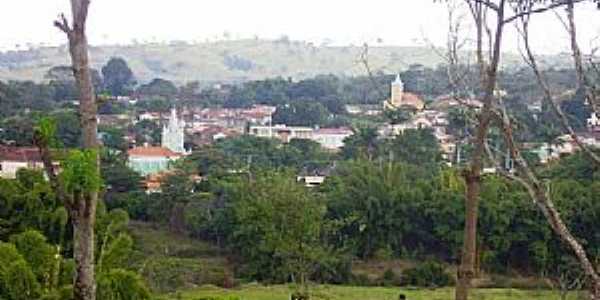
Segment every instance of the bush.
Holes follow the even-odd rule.
[[[318,263],[315,273],[311,277],[312,280],[323,283],[338,284],[345,284],[351,282],[352,272],[352,261],[350,257],[332,253],[321,258]]]
[[[151,299],[151,295],[145,284],[139,275],[133,272],[120,269],[112,269],[112,270],[102,273],[98,277],[97,299],[124,300],[147,300]]]
[[[142,275],[148,283],[152,291],[160,293],[171,292],[190,286],[198,286],[206,284],[222,285],[225,281],[225,267],[219,262],[204,259],[156,257],[152,257],[147,261],[143,270]]]
[[[408,269],[404,271],[402,283],[406,285],[409,285],[421,287],[441,287],[450,285],[454,283],[453,279],[445,270],[444,266],[437,262],[431,261],[427,261],[413,268]]]
[[[381,278],[381,283],[385,286],[394,286],[401,285],[401,282],[399,277],[393,270],[388,268],[383,274]]]
[[[310,299],[310,295],[306,292],[296,291],[298,292],[294,292],[291,296],[291,300],[308,300]]]

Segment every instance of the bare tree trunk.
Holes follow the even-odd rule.
[[[69,47],[74,75],[79,93],[80,111],[80,120],[82,128],[83,149],[98,149],[97,134],[97,107],[88,56],[88,45],[85,30],[90,0],[71,0],[72,22],[71,27],[63,14],[54,24],[67,35],[69,42]],[[96,288],[94,264],[94,245],[95,239],[94,230],[98,191],[87,191],[81,194],[73,195],[72,205],[69,210],[73,225],[74,235],[74,257],[77,268],[74,286],[74,300],[94,300],[96,295]],[[99,159],[96,158],[98,169]]]
[[[91,205],[92,203],[86,194],[79,202],[78,209],[72,213],[72,217],[74,236],[74,257],[76,264],[76,276],[74,286],[74,299],[81,300],[91,300],[95,299],[96,293],[96,288],[94,264],[94,248],[95,236],[94,232],[95,214],[95,202]]]
[[[473,142],[475,147],[472,155],[469,169],[464,172],[466,183],[465,212],[465,225],[461,264],[458,269],[455,296],[455,300],[467,300],[472,279],[475,275],[475,268],[477,249],[477,233],[478,211],[481,182],[481,174],[483,167],[483,161],[488,130],[493,116],[492,107],[496,85],[497,72],[500,59],[500,54],[504,25],[504,12],[505,0],[501,0],[496,11],[497,17],[497,25],[491,53],[491,61],[487,69],[483,61],[483,21],[483,9],[480,4],[475,1],[471,4],[479,7],[474,16],[477,29],[477,54],[480,70],[484,71],[482,82],[484,90],[483,108],[478,117],[478,124]]]
[[[578,85],[578,90],[583,91],[586,100],[593,109],[594,112],[598,112],[598,105],[594,88],[586,74],[585,71],[582,55],[577,39],[577,29],[575,19],[574,0],[569,0],[566,6],[567,18],[567,22],[566,26],[570,39],[570,45],[575,67]],[[600,163],[598,160],[596,163]]]

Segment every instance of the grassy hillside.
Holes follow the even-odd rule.
[[[165,230],[156,228],[148,224],[132,221],[129,230],[135,242],[135,247],[132,262],[146,280],[153,291],[158,293],[171,292],[176,290],[194,288],[206,284],[223,285],[227,273],[231,274],[230,267],[225,257],[221,255],[219,249],[204,242],[173,234]]]
[[[338,47],[318,47],[306,42],[282,40],[277,41],[263,40],[237,40],[195,44],[176,43],[169,44],[147,44],[141,45],[92,47],[90,51],[93,67],[99,69],[113,56],[121,56],[127,60],[140,82],[159,77],[182,83],[188,81],[197,80],[205,83],[226,81],[230,82],[260,79],[279,76],[301,79],[321,74],[356,75],[365,73],[364,68],[356,62],[362,49],[356,46]],[[0,53],[0,80],[18,79],[23,80],[43,80],[45,72],[53,66],[68,64],[68,50],[64,46],[43,48],[26,51]],[[422,64],[428,66],[435,66],[443,61],[438,54],[426,47],[371,47],[369,53],[370,64],[373,69],[392,73],[406,68],[412,64]],[[511,64],[519,60],[513,55],[507,55],[504,62]]]

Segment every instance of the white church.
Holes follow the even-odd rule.
[[[178,118],[176,110],[172,108],[168,123],[163,126],[161,138],[161,146],[147,146],[131,148],[128,152],[128,163],[129,167],[138,172],[144,176],[155,174],[168,170],[173,162],[188,154],[184,147],[184,132],[186,124],[184,120]]]

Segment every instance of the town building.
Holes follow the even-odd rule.
[[[177,116],[176,110],[172,108],[170,117],[167,124],[163,127],[161,139],[161,143],[162,147],[169,149],[176,153],[185,153],[184,143],[185,120],[180,120]]]
[[[401,79],[399,74],[397,74],[396,78],[391,84],[391,98],[385,101],[384,102],[384,109],[399,109],[403,107],[407,107],[419,111],[424,109],[425,105],[424,101],[418,96],[412,93],[405,92],[404,88],[404,84]]]
[[[176,109],[173,109],[167,124],[163,127],[162,134],[161,147],[154,147],[145,145],[142,147],[136,147],[128,151],[128,165],[134,170],[145,176],[162,172],[167,170],[171,167],[172,163],[187,154],[184,148],[184,136],[185,122],[177,117]]]
[[[303,139],[315,141],[321,145],[325,150],[336,151],[344,146],[344,140],[349,136],[353,135],[353,131],[349,128],[344,127],[338,128],[317,128],[294,126],[276,125],[274,126],[250,126],[249,130],[249,134],[255,136],[266,138],[274,138],[279,140],[284,143],[288,143],[293,139]]]
[[[43,169],[43,163],[38,149],[33,147],[22,147],[0,146],[0,178],[9,179],[15,179],[18,171],[21,169]]]
[[[344,140],[349,137],[353,135],[354,133],[350,128],[343,127],[339,128],[321,128],[314,130],[312,136],[312,140],[319,143],[323,148],[332,151],[336,151],[340,149],[344,146]]]
[[[144,176],[159,173],[163,171],[168,170],[173,162],[181,158],[184,154],[174,152],[167,148],[161,147],[153,147],[150,146],[146,147],[138,147],[128,150],[128,163],[129,167]]]
[[[250,126],[249,130],[249,134],[252,135],[265,138],[274,138],[278,139],[284,143],[289,143],[293,139],[312,139],[314,129],[310,127],[303,127],[280,125],[276,125],[272,126]]]

